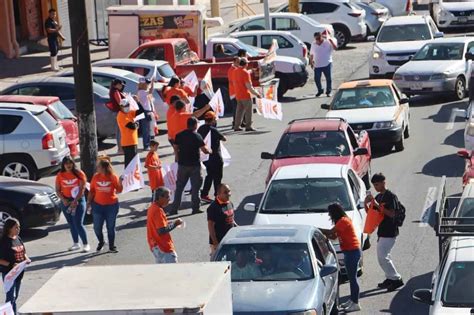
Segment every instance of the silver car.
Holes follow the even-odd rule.
[[[467,52],[474,53],[474,38],[470,37],[451,37],[449,38],[442,38],[433,40],[424,45],[409,62],[405,64],[396,71],[393,78],[396,84],[407,96],[414,95],[442,93],[451,92],[456,99],[461,100],[465,97],[468,89],[470,76],[472,67],[472,61],[465,58]]]
[[[234,314],[337,314],[338,296],[338,265],[335,251],[331,244],[316,227],[306,225],[254,225],[234,227],[229,231],[221,242],[214,256],[212,261],[231,261],[231,270],[233,305]]]
[[[382,5],[375,2],[370,2],[370,3],[359,1],[353,1],[353,4],[366,12],[365,18],[365,22],[367,26],[367,35],[373,35],[377,33],[382,25],[391,15],[388,9]]]

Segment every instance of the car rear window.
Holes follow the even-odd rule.
[[[46,127],[50,132],[58,127],[58,121],[53,118],[50,114],[45,111],[42,112],[35,115]]]
[[[444,306],[453,307],[468,307],[470,308],[474,306],[474,289],[472,289],[472,284],[474,281],[474,261],[458,261],[452,263],[449,268],[444,284],[442,296],[442,301]]]
[[[58,101],[51,104],[50,104],[49,108],[54,114],[57,118],[62,120],[67,119],[73,119],[74,117],[73,113],[60,101]]]
[[[296,132],[284,134],[276,150],[276,158],[285,158],[311,156],[345,156],[350,155],[349,146],[343,131],[310,131],[308,132]]]
[[[165,77],[166,78],[171,78],[177,75],[175,73],[174,71],[168,63],[167,63],[165,64],[164,64],[157,69],[161,76]]]

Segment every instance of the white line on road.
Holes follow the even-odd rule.
[[[431,209],[436,200],[436,196],[437,188],[435,187],[430,187],[427,192],[424,205],[422,209],[424,209],[423,210],[420,217],[419,223],[419,227],[424,227],[428,226],[428,223]]]

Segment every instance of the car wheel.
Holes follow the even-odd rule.
[[[399,141],[395,143],[395,149],[398,153],[399,152],[404,150],[404,139],[405,139],[404,135],[402,135]]]
[[[337,40],[338,49],[346,47],[349,42],[350,38],[350,33],[345,26],[341,25],[335,25],[334,28],[335,36]]]
[[[456,100],[463,100],[466,94],[466,86],[465,81],[463,77],[458,77],[456,80],[455,84],[455,88],[454,95]]]
[[[15,156],[13,157],[7,157],[4,161],[0,162],[0,174],[3,176],[18,178],[30,180],[36,180],[37,176],[36,173],[36,169],[34,165],[28,159],[23,156]]]
[[[6,221],[10,218],[18,218],[15,211],[9,207],[4,205],[0,205],[0,235],[3,234],[3,228]]]

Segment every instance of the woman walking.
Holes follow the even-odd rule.
[[[88,243],[86,231],[83,223],[86,211],[84,194],[86,182],[86,175],[81,170],[77,169],[75,162],[70,156],[67,156],[62,160],[60,172],[56,175],[56,192],[61,200],[61,209],[68,223],[73,241],[73,246],[67,250],[72,251],[81,249],[79,242],[79,237],[81,238],[83,246],[83,252],[91,251]]]
[[[87,209],[92,209],[94,230],[98,241],[97,251],[101,250],[105,244],[103,233],[104,222],[106,224],[109,246],[109,251],[116,254],[118,251],[115,245],[115,232],[116,220],[119,209],[119,204],[117,194],[121,192],[123,188],[119,178],[115,175],[110,161],[106,159],[101,159],[98,163],[97,172],[93,177],[91,181],[91,188],[88,196]]]
[[[139,128],[141,133],[143,145],[143,150],[148,151],[150,146],[150,142],[155,136],[154,132],[155,120],[155,111],[153,102],[154,100],[152,95],[154,87],[154,82],[144,78],[140,78],[138,86],[137,97],[144,111],[145,119],[139,120]]]
[[[10,218],[5,221],[3,228],[3,234],[0,243],[0,269],[2,273],[2,279],[5,280],[6,275],[18,264],[26,260],[29,265],[31,261],[26,254],[26,249],[19,235],[20,229],[20,225],[18,219]],[[18,299],[21,283],[24,274],[24,270],[15,280],[10,290],[6,294],[6,298],[5,303],[10,302],[14,312],[16,315],[16,300]]]
[[[341,250],[344,256],[344,261],[350,285],[351,298],[345,303],[340,306],[340,310],[347,312],[361,311],[359,303],[359,293],[360,291],[357,276],[357,271],[361,254],[360,243],[351,220],[346,214],[342,206],[338,203],[335,203],[328,206],[329,217],[335,226],[329,230],[319,229],[329,238],[334,239],[338,238]]]
[[[126,95],[123,91],[125,86],[123,81],[119,79],[114,79],[111,84],[109,91],[109,95],[111,106],[110,110],[115,113],[115,119],[117,114],[120,110],[120,104],[123,99],[126,99]],[[118,154],[122,154],[123,152],[121,145],[121,136],[119,128],[117,124],[115,132],[116,132],[117,152]]]

